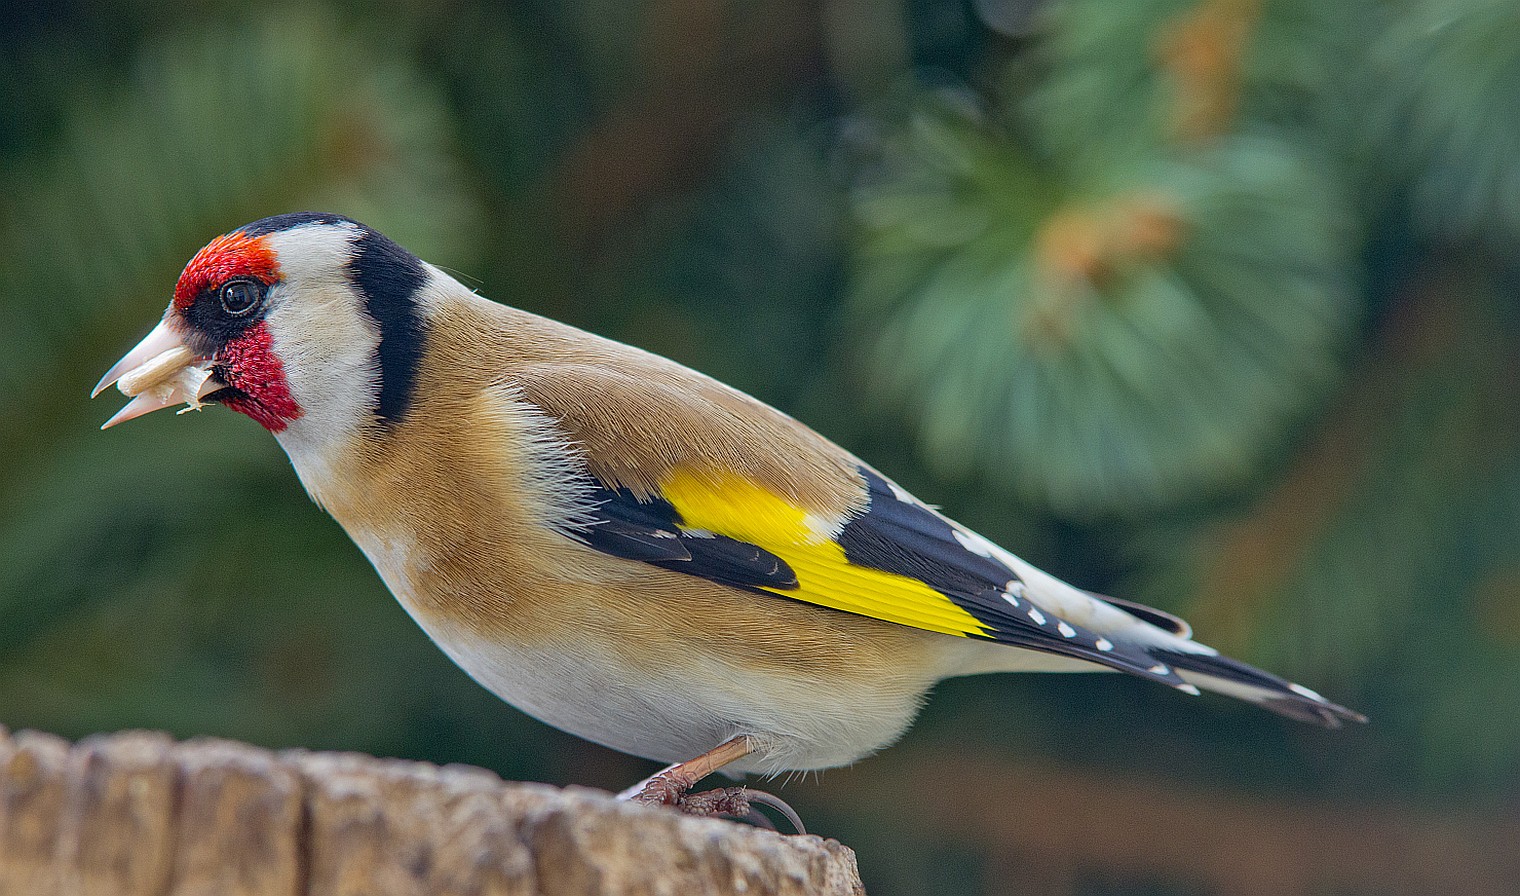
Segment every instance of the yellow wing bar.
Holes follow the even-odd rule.
[[[761,588],[782,596],[838,610],[936,632],[960,636],[987,636],[989,628],[939,592],[911,577],[852,564],[828,530],[828,524],[766,488],[740,475],[720,471],[679,469],[659,483],[660,496],[678,511],[684,531],[703,531],[755,545],[784,560],[797,575],[797,588]]]

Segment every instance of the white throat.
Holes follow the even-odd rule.
[[[286,381],[303,414],[276,436],[310,495],[322,502],[315,486],[328,478],[344,446],[351,445],[360,428],[373,420],[379,373],[376,355],[380,340],[379,328],[362,312],[360,299],[344,274],[357,229],[320,224],[272,234],[269,238],[280,259],[282,276],[267,317],[275,354],[284,362]]]

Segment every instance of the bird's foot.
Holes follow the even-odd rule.
[[[635,790],[625,791],[620,797],[635,802],[647,805],[662,805],[679,808],[691,787],[697,782],[689,776],[681,774],[679,767],[672,767],[647,779]]]
[[[721,816],[747,820],[759,826],[775,830],[775,825],[768,816],[754,808],[754,804],[768,806],[787,819],[798,834],[805,834],[806,830],[796,812],[782,800],[770,794],[743,787],[729,787],[693,794],[689,792],[696,783],[718,769],[749,754],[752,748],[749,738],[741,735],[733,738],[692,760],[672,765],[619,794],[617,798],[649,805],[664,805],[695,816]]]
[[[756,805],[769,806],[787,819],[797,834],[805,834],[806,830],[798,814],[786,803],[774,795],[741,786],[733,786],[695,793],[688,792],[695,782],[686,780],[684,776],[667,772],[648,779],[637,793],[632,794],[628,799],[647,805],[664,805],[686,814],[701,817],[725,817],[746,820],[758,826],[772,830],[778,829],[770,817],[757,809]]]
[[[695,793],[685,793],[680,795],[672,805],[683,813],[702,817],[721,816],[740,818],[748,817],[752,810],[745,788],[741,786],[731,786]]]

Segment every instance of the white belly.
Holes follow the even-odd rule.
[[[827,768],[848,764],[896,740],[909,725],[920,705],[921,694],[883,693],[874,689],[849,694],[814,681],[725,667],[710,657],[691,664],[671,656],[669,666],[655,673],[625,663],[610,645],[562,644],[547,650],[487,642],[475,635],[417,619],[446,654],[480,684],[523,711],[548,724],[613,749],[665,763],[689,760],[738,735],[748,735],[759,745],[755,754],[729,767],[735,773]]]
[[[895,741],[912,722],[932,681],[860,679],[851,682],[821,681],[811,676],[738,668],[715,654],[699,630],[677,649],[635,664],[624,651],[629,646],[595,630],[577,629],[572,639],[513,644],[507,635],[488,637],[449,618],[429,614],[413,599],[407,568],[416,555],[406,542],[359,534],[355,538],[404,608],[459,667],[497,696],[543,722],[612,749],[666,763],[689,760],[740,734],[751,737],[757,751],[727,769],[737,773],[822,769],[848,764]]]

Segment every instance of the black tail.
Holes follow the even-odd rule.
[[[1214,690],[1254,702],[1271,711],[1292,719],[1333,728],[1339,727],[1343,721],[1366,723],[1365,716],[1329,701],[1313,691],[1272,674],[1225,656],[1153,648],[1150,653],[1182,673],[1196,673],[1183,676],[1205,690]]]

